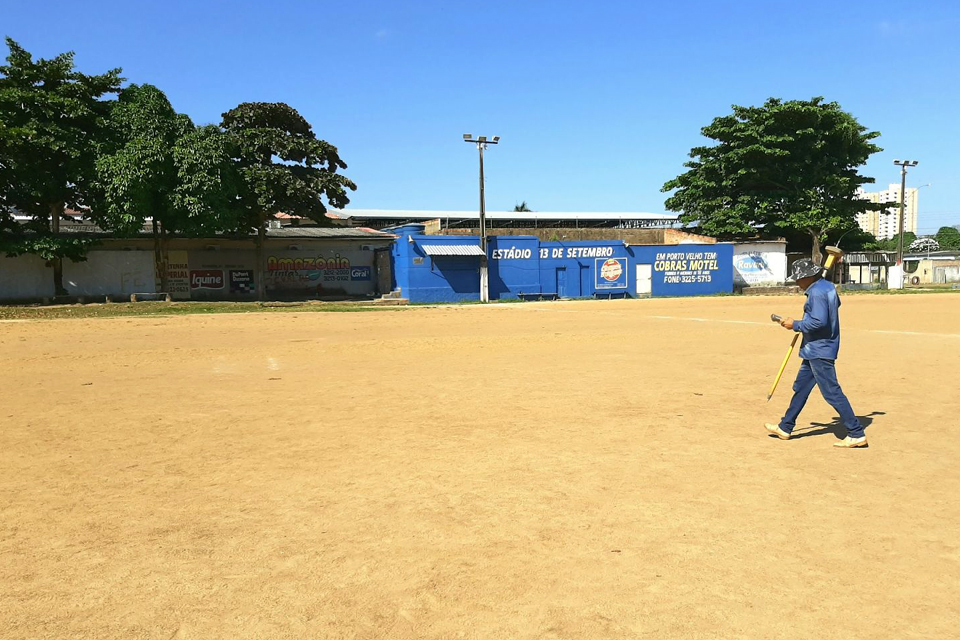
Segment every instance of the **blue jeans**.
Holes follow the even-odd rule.
[[[824,398],[838,413],[850,437],[855,438],[864,437],[864,430],[837,381],[835,361],[828,359],[804,359],[793,387],[794,394],[786,413],[780,422],[780,428],[788,434],[795,428],[796,421],[806,402],[814,386],[818,386]]]

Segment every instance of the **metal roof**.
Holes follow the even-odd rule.
[[[939,250],[941,251],[921,252],[912,252],[904,255],[904,259],[918,260],[922,259],[937,260],[955,260],[960,259],[960,250]]]
[[[394,240],[397,236],[389,233],[361,227],[316,227],[291,226],[278,228],[266,228],[266,238],[303,239],[322,239],[345,240],[353,239],[374,240]],[[67,234],[88,235],[111,237],[113,236],[92,223],[82,224],[76,224],[64,223],[60,229],[61,233]],[[255,234],[251,231],[247,234],[225,234],[221,233],[211,234],[207,237],[216,238],[229,237],[236,238],[251,237]],[[145,226],[137,235],[141,237],[151,237],[152,231]]]
[[[358,227],[308,227],[291,226],[287,227],[267,229],[267,238],[320,238],[343,239],[352,238],[375,239],[391,239],[397,237],[392,234]]]
[[[852,265],[879,264],[892,264],[893,260],[890,254],[879,252],[857,252],[853,253],[848,253],[843,256],[842,261]]]
[[[480,247],[474,244],[440,244],[436,245],[423,244],[419,245],[428,256],[483,256],[484,254]]]
[[[484,214],[488,220],[511,220],[519,218],[533,220],[643,220],[674,221],[678,218],[678,214],[635,212],[539,212],[488,211]],[[328,217],[347,219],[425,220],[442,219],[479,219],[479,211],[428,211],[422,210],[328,209]]]

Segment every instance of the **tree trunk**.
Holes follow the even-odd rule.
[[[169,244],[170,233],[165,227],[161,227],[160,231],[161,253],[161,258],[163,266],[162,278],[163,292],[169,294],[168,288],[169,286]]]
[[[261,212],[259,215],[259,223],[257,232],[256,249],[256,258],[257,264],[256,283],[257,297],[259,301],[265,301],[265,270],[263,250],[265,237],[265,231],[266,219],[265,214]]]
[[[63,271],[62,258],[57,257],[52,260],[55,294],[55,296],[64,296],[68,293],[63,284]],[[51,222],[51,232],[55,235],[59,235],[60,231],[60,219],[64,209],[65,204],[61,201],[50,204]]]
[[[820,247],[820,235],[817,231],[807,229],[812,238],[812,260],[817,265],[823,265]]]
[[[157,221],[154,217],[152,221],[152,228],[155,257],[155,270],[159,284],[161,293],[169,293],[168,288],[167,262],[165,256],[162,246],[161,232]]]

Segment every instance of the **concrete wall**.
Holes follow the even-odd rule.
[[[140,250],[90,250],[86,261],[75,263],[66,259],[63,264],[64,286],[71,296],[101,296],[112,295],[127,296],[132,293],[152,293],[156,291],[155,263],[153,251]]]
[[[152,251],[93,249],[88,252],[87,260],[80,262],[63,260],[63,284],[70,296],[101,296],[112,295],[121,296],[133,293],[151,293],[155,291],[154,257]],[[53,271],[39,257],[26,255],[15,258],[0,256],[0,300],[13,301],[37,300],[54,296]]]
[[[53,270],[45,265],[45,261],[35,256],[26,255],[13,258],[0,254],[0,300],[16,301],[21,300],[33,300],[54,296]]]
[[[960,282],[960,260],[930,259],[923,259],[919,260],[905,260],[907,268],[912,268],[913,264],[917,262],[917,269],[905,272],[905,286],[918,286],[928,284],[943,284]]]
[[[387,247],[392,243],[378,238],[355,240],[297,238],[293,239],[268,239],[264,251],[267,264],[265,279],[268,296],[304,298],[331,296],[361,297],[375,294],[378,290],[378,278],[373,247]],[[168,267],[169,289],[176,299],[214,300],[219,299],[255,299],[256,253],[251,241],[226,239],[171,239],[168,244],[170,263]],[[153,293],[159,291],[152,240],[139,238],[130,240],[106,239],[88,253],[85,262],[63,261],[64,285],[71,296],[108,296],[126,297],[133,293]],[[54,295],[52,269],[36,256],[0,257],[0,300],[11,301],[37,300]]]
[[[296,298],[306,297],[343,296],[357,297],[371,295],[377,292],[377,280],[374,265],[374,251],[368,248],[373,242],[366,240],[297,239],[268,239],[264,246],[265,270],[265,283],[268,296]],[[202,246],[190,248],[188,252],[190,299],[254,299],[256,295],[255,280],[257,276],[256,251],[248,243],[238,246],[230,242],[219,242],[207,240]]]

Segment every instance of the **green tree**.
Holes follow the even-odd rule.
[[[107,128],[108,133],[96,161],[96,200],[93,204],[91,217],[101,227],[119,235],[138,235],[148,219],[152,224],[156,273],[160,276],[161,290],[166,291],[166,271],[159,231],[172,223],[175,213],[171,197],[178,181],[173,159],[173,149],[178,140],[193,126],[188,117],[178,116],[163,93],[152,85],[131,85],[121,91],[111,110]]]
[[[866,249],[877,241],[875,236],[856,225],[852,228],[843,231],[835,230],[828,232],[825,244],[837,246],[847,252],[859,251]]]
[[[948,226],[944,226],[939,229],[935,235],[935,238],[943,250],[951,249],[960,249],[960,230],[954,227]]]
[[[899,234],[888,239],[880,240],[876,240],[872,243],[867,243],[866,249],[880,251],[897,251],[899,244]],[[903,234],[904,241],[903,244],[905,250],[918,239],[915,233],[908,231]]]
[[[349,203],[347,190],[356,190],[356,184],[336,171],[347,166],[341,159],[335,146],[317,138],[310,124],[293,108],[283,103],[267,103],[255,102],[242,104],[223,114],[221,127],[234,138],[236,159],[241,181],[240,198],[244,211],[246,228],[258,230],[256,240],[258,272],[256,286],[259,300],[265,298],[263,246],[268,221],[280,213],[308,218],[320,224],[326,224],[324,197],[332,207],[341,208]]]
[[[524,201],[514,207],[513,212],[531,212],[531,209],[529,209],[526,201]]]
[[[192,236],[199,236],[222,232],[250,231],[245,225],[244,210],[239,199],[241,180],[235,160],[236,148],[233,138],[224,132],[216,125],[205,125],[191,131],[178,140],[173,150],[175,167],[177,172],[177,183],[173,193],[173,207],[178,214],[169,231]]]
[[[226,136],[216,127],[206,127],[197,132],[188,116],[176,113],[164,93],[152,85],[131,85],[123,90],[112,105],[107,136],[97,160],[97,199],[90,215],[100,226],[120,235],[138,234],[150,222],[154,241],[155,265],[163,291],[167,290],[167,240],[173,233],[190,235],[237,229],[239,209],[236,205],[237,179]]]
[[[675,190],[664,203],[668,210],[681,212],[680,220],[686,223],[698,222],[705,232],[726,238],[755,234],[758,226],[804,231],[812,240],[812,257],[820,263],[820,245],[830,231],[852,229],[857,213],[882,207],[858,198],[856,189],[874,180],[857,173],[870,155],[882,149],[870,142],[880,134],[869,132],[835,102],[826,103],[820,97],[809,100],[783,101],[771,98],[760,107],[733,106],[733,114],[719,117],[700,131],[715,144],[692,148],[686,172],[664,184],[663,192]]]
[[[66,207],[82,210],[94,175],[95,150],[99,145],[109,107],[103,96],[118,92],[122,81],[119,68],[97,75],[87,75],[74,70],[74,53],[64,53],[52,59],[35,59],[14,40],[6,38],[9,53],[6,65],[0,66],[0,186],[3,190],[2,199],[9,220],[10,212],[16,210],[33,218],[30,224],[16,228],[5,225],[6,233],[0,243],[7,254],[34,253],[47,260],[53,267],[54,286],[58,296],[65,293],[62,277],[62,258],[81,260],[85,252],[85,241],[60,235],[60,222]]]

